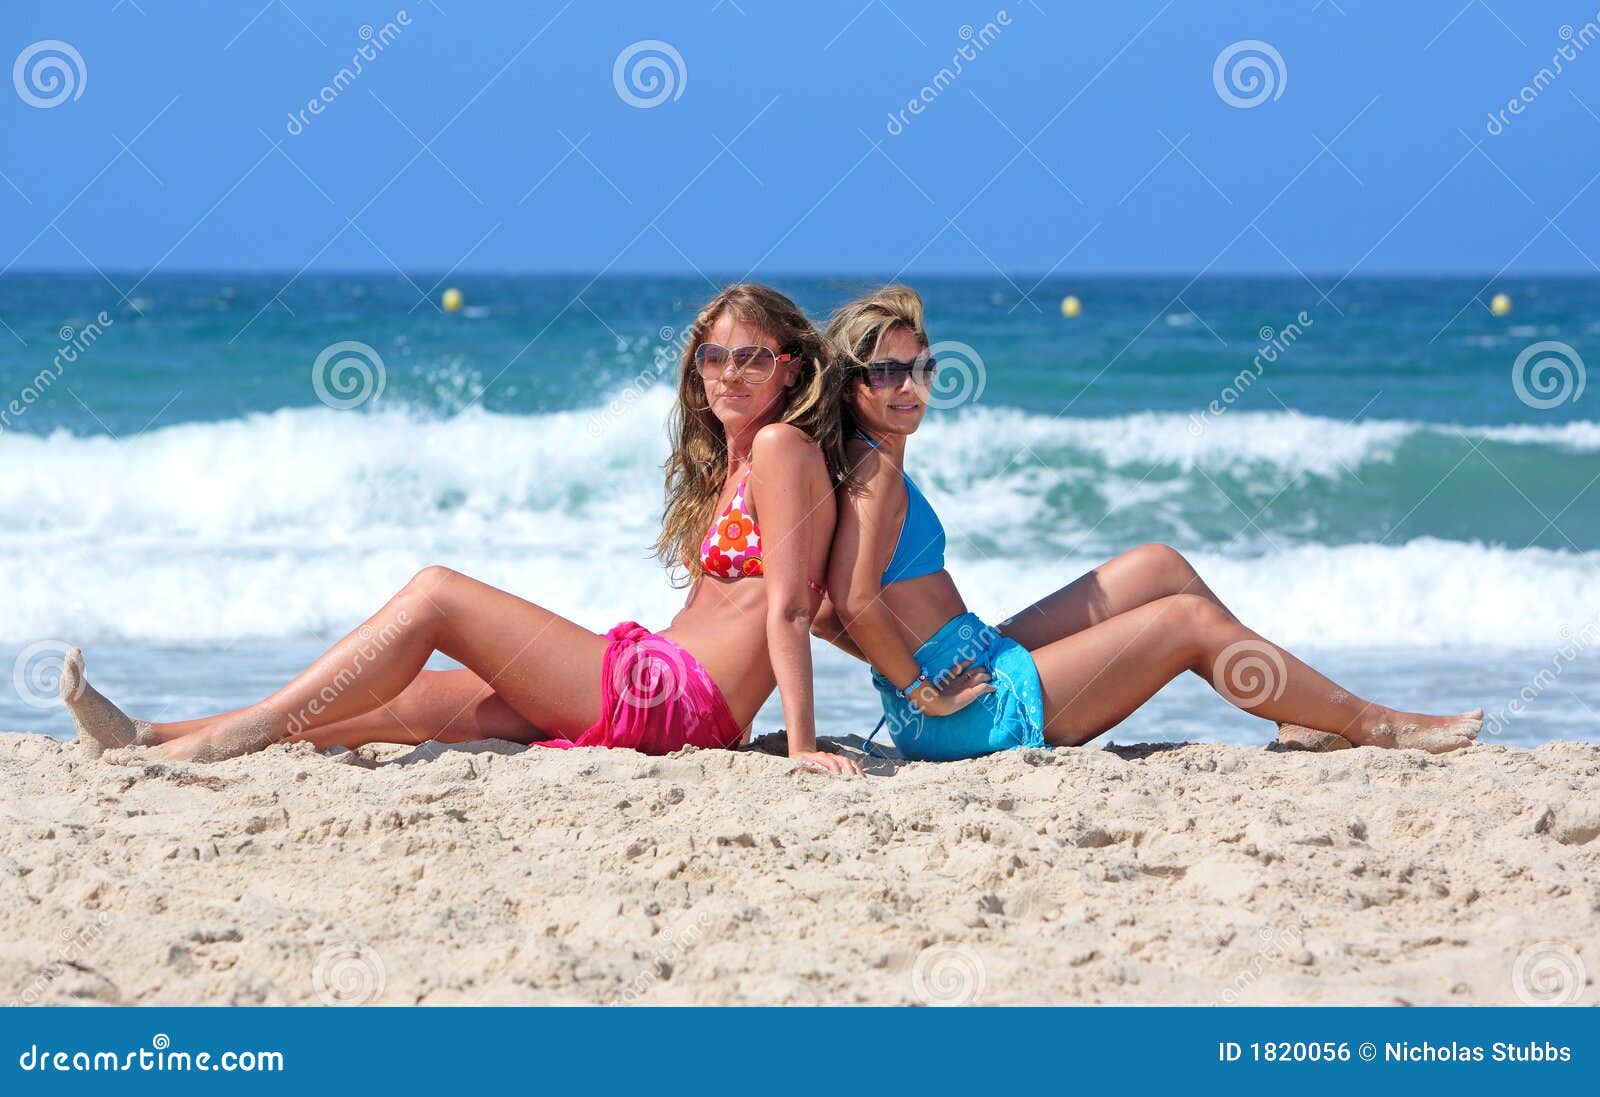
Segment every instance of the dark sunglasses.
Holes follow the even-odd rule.
[[[927,355],[923,355],[909,362],[890,359],[871,362],[857,368],[872,389],[896,389],[909,377],[915,387],[928,388],[936,377],[938,361]]]
[[[719,379],[728,380],[727,371],[731,364],[734,371],[732,380],[744,380],[757,384],[769,380],[778,365],[795,359],[795,355],[787,353],[781,355],[765,347],[752,345],[731,349],[715,343],[701,343],[695,350],[694,361],[703,379]]]

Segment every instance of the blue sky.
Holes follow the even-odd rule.
[[[1567,25],[1579,42],[1596,4],[1286,0],[1222,4],[1159,0],[1088,6],[1054,0],[956,3],[868,2],[531,3],[406,0],[408,22],[320,114],[289,122],[355,55],[362,30],[397,20],[395,3],[92,1],[8,12],[0,42],[14,85],[0,92],[0,257],[7,269],[336,269],[890,273],[971,272],[1551,272],[1593,273],[1600,254],[1600,41],[1584,47],[1495,134],[1488,120],[1550,64]],[[12,65],[44,39],[71,43],[76,94],[49,108],[29,104]],[[631,106],[613,78],[618,56],[640,41],[667,42],[674,93],[655,106]],[[1214,76],[1219,56],[1241,41],[1264,42],[1272,94],[1250,107],[1248,90]],[[963,26],[987,41],[947,83],[938,77],[964,43]],[[897,125],[889,119],[918,96],[932,100]]]

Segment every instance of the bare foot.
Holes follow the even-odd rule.
[[[1451,716],[1431,716],[1422,714],[1392,712],[1389,717],[1370,727],[1363,734],[1352,730],[1350,737],[1355,744],[1388,748],[1419,749],[1432,753],[1443,753],[1464,748],[1471,745],[1481,731],[1483,710],[1476,709]]]
[[[1294,724],[1283,723],[1279,725],[1278,743],[1291,750],[1318,752],[1325,752],[1352,748],[1354,744],[1344,737],[1334,733],[1321,731]]]
[[[87,682],[81,649],[72,648],[66,654],[60,680],[60,694],[77,728],[80,748],[89,759],[99,759],[105,751],[130,746],[143,741],[155,741],[149,722],[133,720]]]

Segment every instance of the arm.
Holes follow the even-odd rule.
[[[768,648],[783,710],[790,756],[836,773],[861,772],[850,758],[817,752],[811,650],[811,632],[815,594],[810,588],[812,523],[835,506],[825,463],[816,445],[803,432],[789,424],[770,424],[759,431],[752,447],[752,483],[756,491],[762,531],[762,558],[767,594],[766,629]]]
[[[851,656],[864,662],[868,661],[866,656],[851,638],[836,610],[830,597],[825,596],[812,622],[812,635],[828,642]]]
[[[966,663],[952,668],[920,667],[896,624],[893,614],[882,598],[881,576],[900,533],[905,492],[900,471],[874,451],[863,454],[857,468],[864,490],[852,497],[844,492],[830,557],[828,586],[831,600],[860,654],[899,689],[907,689],[924,671],[941,676],[939,681],[924,681],[910,696],[915,708],[929,715],[942,716],[960,710],[982,693],[992,691],[986,671],[968,672]]]
[[[828,583],[830,602],[859,652],[882,674],[898,687],[909,685],[921,672],[910,650],[906,646],[881,595],[881,575],[898,533],[906,493],[898,470],[873,449],[859,455],[856,471],[862,487],[858,493],[841,492],[839,516],[830,557]]]

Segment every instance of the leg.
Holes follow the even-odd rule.
[[[516,714],[535,727],[559,733],[577,733],[596,721],[600,704],[600,673],[606,640],[540,607],[445,568],[427,567],[373,617],[335,645],[302,674],[261,703],[207,722],[204,726],[152,750],[159,758],[215,760],[257,749],[290,735],[305,737],[343,721],[362,716],[395,700],[417,677],[428,657],[437,650],[458,660],[492,688]]]
[[[479,677],[468,670],[422,671],[393,701],[368,713],[332,724],[301,737],[321,748],[336,745],[354,747],[375,742],[419,743],[433,737],[452,742],[497,737],[527,744],[540,733]],[[154,722],[132,719],[87,682],[82,652],[73,648],[64,659],[61,692],[78,727],[80,747],[93,759],[106,750],[132,745],[153,746],[204,730],[223,720],[241,715],[246,709],[180,721]]]
[[[1127,551],[1019,612],[999,628],[1002,633],[1032,651],[1162,597],[1184,593],[1199,595],[1226,609],[1181,553],[1164,544],[1149,543]]]
[[[1356,698],[1290,654],[1245,627],[1215,602],[1200,595],[1182,594],[1156,599],[1033,652],[1043,686],[1047,739],[1054,745],[1079,745],[1114,726],[1180,673],[1191,670],[1205,678],[1224,698],[1245,711],[1272,720],[1334,730],[1357,745],[1416,747],[1438,752],[1467,746],[1481,726],[1481,713],[1444,717],[1399,712]]]
[[[513,709],[508,702],[471,670],[423,671],[395,699],[380,708],[285,740],[310,742],[319,749],[335,746],[351,748],[379,742],[413,745],[428,741],[463,742],[485,739],[500,739],[526,744],[544,737],[542,732]]]

